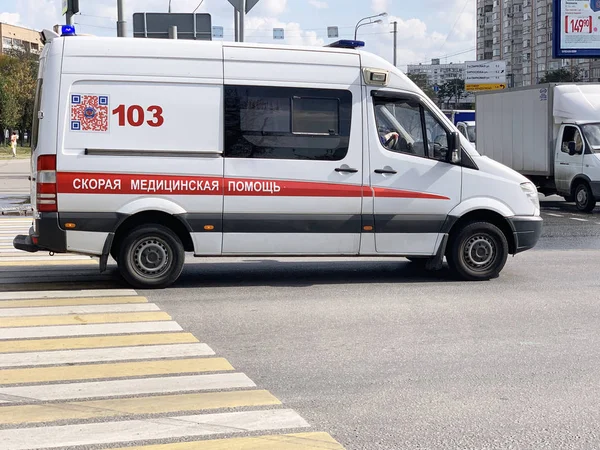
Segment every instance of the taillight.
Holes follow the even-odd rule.
[[[57,212],[57,199],[56,176],[56,155],[42,155],[37,158],[36,197],[36,206],[38,211],[43,212]]]

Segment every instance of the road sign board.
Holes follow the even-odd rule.
[[[439,86],[435,85],[433,87],[434,92],[436,92],[436,94],[439,90]]]
[[[337,26],[327,27],[328,38],[338,38],[339,36],[339,30]]]
[[[284,39],[284,29],[282,28],[274,28],[273,31],[273,39],[280,39],[278,40]]]
[[[68,10],[69,2],[68,0],[62,0],[62,15],[64,15],[66,14]]]
[[[243,1],[241,0],[228,0],[236,10],[241,11],[242,11],[243,7]],[[246,5],[245,12],[247,13],[257,4],[259,0],[246,0]]]
[[[169,28],[177,25],[177,39],[200,40],[212,40],[212,27],[210,14],[202,13],[190,14],[192,13],[135,13],[133,16],[133,36],[136,38],[158,38],[169,39]]]
[[[465,63],[465,90],[470,91],[498,89],[504,89],[506,86],[506,62],[502,60],[495,61],[471,61]],[[492,88],[486,88],[486,86],[495,86]]]
[[[224,34],[224,28],[221,26],[213,26],[212,28],[212,32],[213,38],[223,38]]]
[[[465,90],[468,91],[478,91],[495,90],[499,90],[506,89],[507,85],[504,83],[486,83],[482,84],[465,84]]]

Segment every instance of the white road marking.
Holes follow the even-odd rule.
[[[46,386],[29,386],[0,388],[0,403],[19,403],[35,401],[62,401],[89,398],[99,398],[185,392],[241,388],[251,388],[256,387],[255,383],[243,373],[225,373],[219,374],[164,377],[75,383],[53,384],[50,388]]]
[[[287,409],[268,410],[168,417],[149,420],[136,420],[57,426],[0,430],[0,440],[3,450],[24,450],[117,443],[124,443],[144,440],[169,439],[230,433],[239,433],[255,431],[300,428],[310,425],[294,411]]]
[[[48,365],[57,365],[102,362],[172,358],[204,356],[211,356],[216,353],[207,345],[202,343],[151,345],[113,348],[65,350],[0,354],[0,367],[10,368],[14,367]]]
[[[49,298],[62,298],[93,297],[124,296],[136,296],[138,295],[136,291],[132,289],[97,289],[95,290],[72,290],[50,291],[36,291],[22,292],[18,291],[8,292],[0,292],[0,300],[13,300],[26,299]]]
[[[92,324],[52,326],[0,328],[0,340],[15,339],[37,338],[60,337],[82,336],[103,335],[144,333],[161,332],[182,331],[182,327],[176,321],[157,321],[155,322],[121,323],[109,324]]]
[[[569,219],[577,221],[585,222],[589,222],[588,221],[587,219],[578,218],[574,217],[570,217]]]
[[[128,303],[126,304],[87,305],[54,306],[42,307],[6,308],[0,308],[0,317],[17,317],[34,316],[80,314],[111,313],[120,312],[133,312],[160,311],[160,309],[156,304],[150,303]]]
[[[549,213],[545,213],[546,215],[556,217],[563,217],[563,215],[559,214]]]

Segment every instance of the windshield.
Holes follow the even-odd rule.
[[[589,124],[581,126],[586,139],[591,148],[594,153],[600,153],[600,124]]]
[[[474,126],[468,126],[467,129],[468,138],[470,142],[475,142],[476,140],[476,127]]]

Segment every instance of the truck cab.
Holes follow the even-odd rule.
[[[464,137],[468,139],[471,144],[475,147],[476,145],[476,128],[475,121],[459,121],[456,125],[458,130]]]

